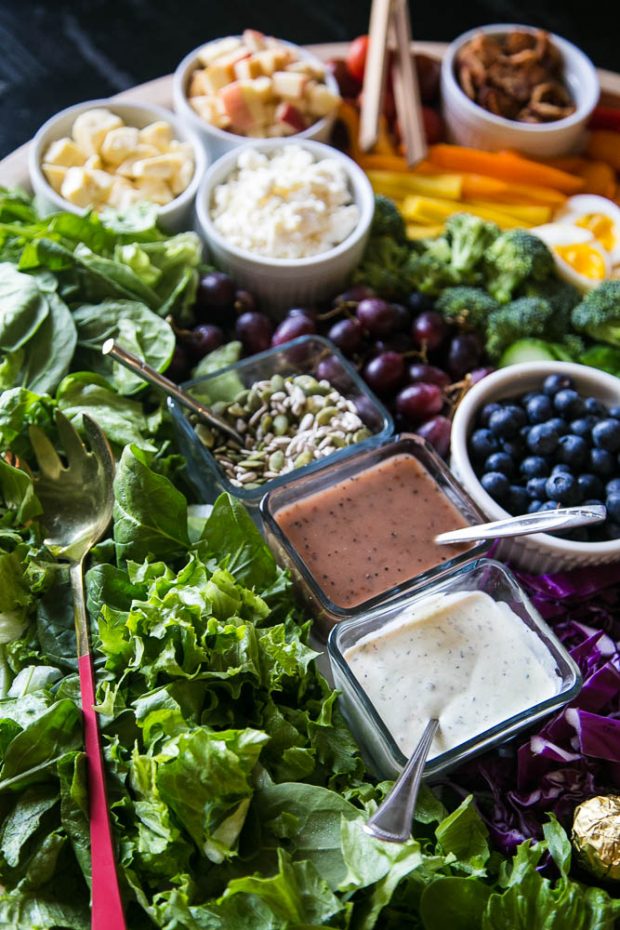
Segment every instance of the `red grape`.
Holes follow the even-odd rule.
[[[410,332],[412,320],[412,313],[402,304],[393,303],[391,305],[393,310],[395,322],[394,330]]]
[[[201,278],[198,286],[196,299],[197,305],[200,309],[209,309],[222,310],[231,307],[235,300],[236,289],[233,281],[226,273],[214,271],[205,275]]]
[[[360,347],[362,343],[364,334],[362,325],[357,318],[346,318],[338,321],[332,325],[327,334],[328,338],[347,355],[355,353]]]
[[[189,357],[187,353],[181,345],[177,344],[175,348],[171,361],[166,371],[166,376],[173,381],[177,383],[188,379],[190,375],[190,371],[191,365]]]
[[[447,387],[451,382],[450,376],[443,370],[435,366],[424,363],[414,362],[408,366],[408,379],[411,383],[424,382],[437,385],[442,388]]]
[[[235,292],[234,303],[234,308],[239,314],[250,311],[256,310],[256,301],[253,295],[248,291],[244,289],[239,289]]]
[[[456,336],[451,340],[448,358],[448,366],[451,373],[457,377],[461,377],[476,367],[480,361],[481,353],[481,345],[477,336],[472,333],[463,333]]]
[[[394,331],[397,319],[397,315],[392,305],[379,298],[367,298],[360,301],[357,307],[356,312],[357,318],[363,326],[371,335],[378,336],[384,336],[389,334]]]
[[[181,337],[182,345],[183,349],[192,360],[196,362],[203,358],[204,356],[222,345],[224,341],[224,333],[220,327],[212,324],[205,323],[198,325]]]
[[[372,288],[362,284],[357,284],[340,294],[334,299],[333,304],[336,305],[347,302],[358,302],[368,298],[375,297],[376,293]]]
[[[443,405],[443,397],[442,392],[438,385],[429,383],[421,382],[409,385],[401,390],[396,399],[396,410],[411,423],[418,423],[440,412]]]
[[[447,332],[447,327],[444,318],[435,311],[429,310],[421,313],[417,316],[412,325],[411,335],[418,346],[424,346],[431,351],[437,349],[445,339]]]
[[[273,330],[273,326],[270,319],[265,315],[256,311],[249,311],[241,314],[237,319],[235,326],[235,334],[242,343],[246,354],[255,354],[270,348]]]
[[[495,369],[488,367],[484,368],[477,368],[470,372],[471,380],[472,385],[477,383],[487,376],[492,373]]]
[[[442,457],[446,456],[450,448],[451,423],[449,419],[441,414],[426,421],[416,429],[416,433],[428,441]]]
[[[434,306],[434,300],[429,296],[419,291],[412,291],[407,298],[407,303],[410,310],[415,314],[433,310]]]
[[[298,316],[305,317],[314,322],[316,321],[317,315],[316,311],[312,308],[308,307],[295,307],[288,310],[287,317],[296,317]]]
[[[405,363],[401,354],[394,352],[384,352],[370,360],[363,369],[363,376],[368,385],[379,394],[384,395],[391,393],[399,387],[403,380],[405,373]]]
[[[289,315],[280,323],[273,334],[271,342],[272,346],[279,346],[298,337],[305,335],[310,335],[316,333],[316,324],[307,316],[302,314],[293,316]]]
[[[371,345],[371,355],[377,355],[389,351],[403,353],[413,350],[413,343],[410,337],[405,333],[397,332],[383,339],[378,339]]]
[[[326,380],[334,387],[344,392],[350,389],[350,377],[345,371],[339,359],[332,354],[319,362],[316,371],[316,377],[320,380]]]

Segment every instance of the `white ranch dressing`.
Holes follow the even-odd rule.
[[[503,602],[496,602],[487,593],[474,591],[435,595],[402,611],[382,628],[366,635],[343,653],[350,668],[405,756],[411,754],[429,717],[438,717],[440,725],[429,754],[430,759],[557,693],[561,684],[553,658],[536,634]]]

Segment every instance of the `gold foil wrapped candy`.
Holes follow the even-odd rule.
[[[620,880],[620,796],[598,796],[581,803],[575,810],[572,835],[572,842],[582,865],[596,877],[609,880]]]

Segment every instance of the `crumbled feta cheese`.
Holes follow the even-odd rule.
[[[214,189],[211,206],[211,218],[216,229],[232,246],[264,256],[283,259],[304,258],[324,252],[339,244],[351,234],[359,222],[359,211],[353,200],[345,169],[337,158],[315,159],[311,152],[301,146],[292,145],[266,153],[251,148],[239,155],[236,168],[226,180]]]

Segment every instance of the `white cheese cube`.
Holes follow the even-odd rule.
[[[163,120],[158,120],[148,125],[139,131],[139,136],[140,142],[153,146],[161,152],[167,151],[173,139],[173,130],[171,125],[167,122]]]
[[[95,169],[87,172],[88,176],[97,189],[97,200],[107,202],[111,188],[115,180],[114,175],[106,171]]]
[[[194,174],[194,164],[193,160],[186,159],[182,163],[178,170],[173,176],[169,182],[172,193],[176,196],[182,193],[189,186]]]
[[[65,166],[52,164],[42,163],[42,169],[48,182],[55,192],[59,193],[67,171],[68,170]]]
[[[72,133],[74,140],[87,155],[98,153],[105,137],[108,132],[123,125],[121,118],[105,108],[94,108],[81,113],[73,123]]]
[[[154,157],[137,160],[133,167],[133,177],[138,178],[157,178],[165,180],[172,178],[175,173],[180,169],[185,159],[180,153],[169,153],[158,155]]]
[[[103,166],[100,156],[95,154],[88,157],[84,163],[83,167],[88,171],[95,170],[101,170]]]
[[[51,143],[42,160],[47,164],[68,167],[79,166],[83,165],[86,157],[77,144],[71,139],[66,136]]]
[[[137,161],[142,159],[155,157],[160,154],[158,149],[151,145],[144,143],[140,143],[136,148],[134,152],[131,156],[116,167],[116,174],[125,177],[134,178],[134,167]]]
[[[207,66],[221,56],[232,52],[241,47],[241,40],[235,37],[229,37],[210,43],[202,48],[197,55],[198,59],[203,66]]]
[[[139,143],[139,133],[136,127],[123,126],[111,130],[107,132],[101,146],[101,157],[108,163],[114,166],[118,165],[133,154]]]
[[[164,205],[168,203],[174,198],[171,189],[163,179],[154,177],[139,178],[136,182],[136,188],[140,195],[140,199],[145,200],[158,205]]]
[[[136,202],[132,197],[136,192],[132,184],[128,179],[121,177],[115,177],[109,191],[107,202],[110,206],[118,210],[126,209],[131,203]]]
[[[61,196],[71,203],[79,207],[85,208],[93,205],[97,199],[98,188],[90,174],[86,170],[81,167],[72,167],[68,168],[60,190]]]
[[[194,152],[192,144],[188,142],[182,142],[178,140],[172,140],[169,147],[168,151],[180,154],[185,158],[190,159],[193,163],[194,157]]]

